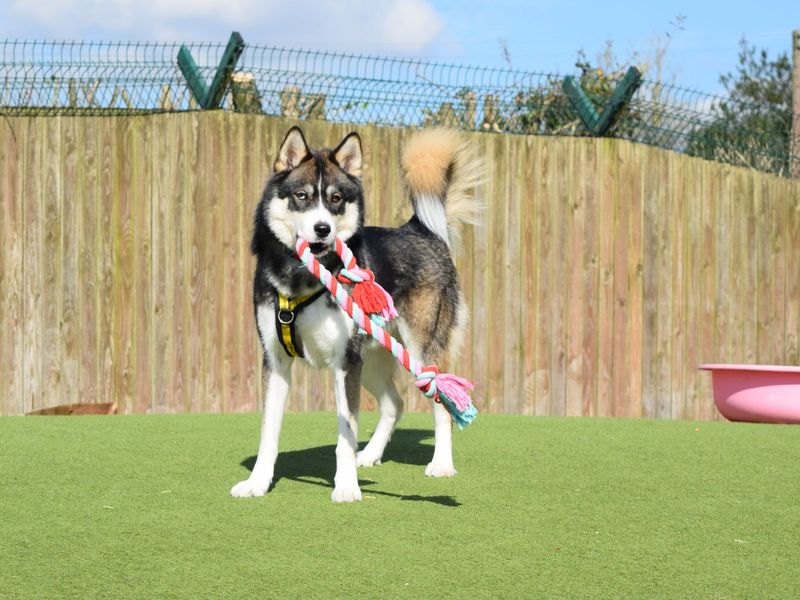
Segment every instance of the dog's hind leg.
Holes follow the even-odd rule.
[[[441,403],[433,402],[435,437],[435,448],[432,460],[426,467],[425,474],[432,477],[451,477],[457,474],[453,461],[452,450],[452,436],[453,422],[450,415]],[[453,303],[455,307],[453,320],[449,323],[446,335],[442,335],[441,328],[438,333],[439,339],[447,339],[449,344],[442,343],[437,350],[435,344],[430,345],[426,358],[427,364],[437,364],[444,369],[448,361],[447,356],[451,358],[457,354],[463,339],[463,331],[468,319],[466,303],[458,295]]]
[[[435,309],[435,303],[431,300],[432,307],[428,307],[417,314],[440,316],[430,325],[420,318],[411,326],[401,325],[401,331],[411,353],[422,358],[424,364],[438,364],[443,370],[446,366],[442,359],[446,356],[445,343],[450,334],[453,320],[445,317],[451,312],[444,310],[444,303],[440,304],[438,310]],[[452,418],[441,403],[433,402],[435,445],[433,458],[424,471],[427,477],[451,477],[456,475],[452,453]]]
[[[334,490],[331,497],[334,502],[350,502],[359,501],[363,498],[358,485],[356,456],[357,448],[357,429],[358,407],[360,395],[360,383],[361,361],[352,361],[344,368],[334,368],[335,392],[338,422],[338,437],[336,449],[336,459],[337,465],[334,480]]]
[[[384,450],[403,412],[403,401],[395,386],[393,379],[393,374],[395,370],[395,360],[393,356],[381,348],[377,348],[365,353],[362,375],[362,382],[365,388],[375,397],[379,404],[380,418],[372,437],[364,449],[358,453],[357,465],[368,467],[380,464]]]
[[[267,380],[262,419],[261,435],[257,459],[251,474],[249,478],[234,485],[229,494],[235,497],[262,496],[268,491],[274,473],[274,467],[278,452],[278,443],[286,401],[291,380],[291,361],[287,358],[282,358],[272,360]]]
[[[434,454],[431,462],[427,466],[425,472],[425,476],[438,477],[451,477],[456,476],[457,472],[454,466],[452,454],[452,418],[441,403],[435,402],[433,404],[435,435],[435,445]]]

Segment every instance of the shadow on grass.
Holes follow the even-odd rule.
[[[271,491],[282,478],[306,484],[332,488],[335,471],[335,444],[305,449],[278,453]],[[429,462],[433,449],[432,445],[422,444],[423,440],[432,439],[432,432],[427,430],[407,429],[399,429],[394,432],[391,440],[384,453],[383,462],[396,462],[409,465],[424,466]],[[406,495],[371,489],[367,493],[396,498],[406,501],[424,501],[456,508],[460,503],[450,496],[434,496]],[[241,465],[252,471],[257,457],[251,456],[242,461]],[[359,479],[359,485],[362,489],[375,484],[373,480]],[[326,484],[315,479],[324,479]]]

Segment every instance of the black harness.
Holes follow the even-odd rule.
[[[311,295],[298,298],[288,298],[275,291],[275,313],[277,337],[288,356],[293,357],[304,357],[301,347],[296,337],[295,322],[297,315],[305,308],[311,304],[327,291],[324,287]]]

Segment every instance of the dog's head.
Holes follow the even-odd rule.
[[[266,220],[269,228],[282,243],[293,250],[299,236],[308,241],[314,253],[321,254],[330,250],[336,235],[345,240],[351,237],[363,226],[363,191],[360,180],[362,164],[362,151],[360,137],[355,133],[348,134],[335,149],[310,150],[301,130],[294,126],[287,134],[281,146],[273,167],[274,172],[267,185]]]

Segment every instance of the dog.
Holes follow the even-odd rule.
[[[356,468],[378,465],[403,410],[403,401],[392,380],[397,367],[394,357],[375,342],[359,333],[353,322],[295,256],[297,238],[304,239],[321,263],[335,274],[343,267],[333,248],[336,236],[347,242],[361,267],[372,270],[378,283],[392,296],[399,315],[388,327],[423,364],[442,364],[458,347],[468,318],[453,257],[462,224],[473,223],[480,206],[470,193],[480,176],[480,164],[472,147],[455,131],[442,129],[426,130],[414,134],[405,146],[402,161],[405,183],[414,214],[400,228],[364,227],[364,192],[361,180],[363,159],[361,139],[355,131],[346,135],[335,149],[310,149],[300,128],[290,128],[279,150],[255,214],[251,249],[257,259],[253,295],[257,330],[263,349],[263,366],[266,384],[260,442],[256,461],[249,478],[234,485],[229,493],[235,497],[262,496],[271,488],[283,414],[290,386],[292,360],[301,358],[314,367],[332,368],[338,424],[333,502],[361,501]],[[450,477],[456,474],[452,456],[451,417],[440,403],[433,403],[435,448],[424,474],[434,477]],[[360,453],[357,447],[357,422],[361,384],[379,401],[380,418],[372,437]]]

